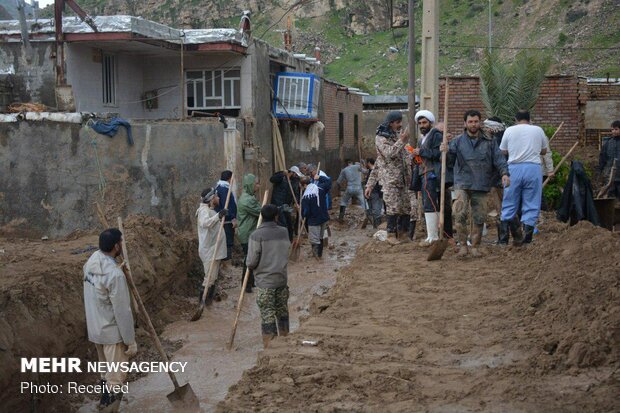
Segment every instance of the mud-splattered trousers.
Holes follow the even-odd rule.
[[[261,319],[261,327],[263,335],[277,335],[279,330],[280,334],[289,332],[289,319],[288,306],[289,290],[288,286],[276,288],[257,288],[257,304],[260,311]]]

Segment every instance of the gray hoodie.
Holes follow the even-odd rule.
[[[84,266],[84,301],[88,334],[89,341],[98,344],[114,344],[122,342],[128,345],[135,342],[134,322],[131,308],[130,295],[125,275],[114,259],[97,250],[89,259]]]

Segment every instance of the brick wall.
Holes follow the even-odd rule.
[[[543,83],[538,101],[532,111],[533,123],[539,125],[548,125],[559,126],[560,122],[564,122],[562,129],[554,139],[552,143],[553,149],[563,153],[569,149],[577,139],[585,137],[580,131],[581,118],[580,95],[581,84],[582,80],[574,76],[549,76]],[[462,132],[463,127],[463,115],[466,110],[475,109],[485,113],[480,92],[480,81],[478,77],[450,77],[450,92],[448,112],[448,128],[453,134]],[[445,85],[445,78],[441,78],[440,83],[439,113],[438,120],[443,120]]]
[[[592,116],[589,120],[587,128],[584,121],[584,131],[585,141],[588,146],[599,146],[601,137],[610,135],[610,125],[613,120],[620,119],[620,115],[617,111],[620,106],[617,101],[620,101],[620,83],[587,83],[582,93],[583,104],[588,112],[597,116]],[[588,106],[594,106],[592,109]],[[593,124],[598,125],[593,127]]]
[[[324,109],[324,117],[322,120],[325,125],[324,139],[326,150],[340,149],[339,140],[339,113],[343,113],[344,127],[344,148],[352,148],[356,147],[356,142],[354,136],[354,115],[358,115],[358,133],[361,138],[362,131],[362,115],[363,109],[362,100],[362,96],[350,93],[338,89],[337,85],[330,82],[324,81],[322,85],[322,102]]]

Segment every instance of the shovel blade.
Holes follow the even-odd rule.
[[[194,313],[190,320],[190,321],[194,322],[200,319],[202,315],[205,306],[205,302],[201,300],[198,310]]]
[[[426,261],[440,260],[448,246],[448,239],[442,239],[438,240],[431,244],[429,254]]]
[[[176,411],[183,412],[200,412],[200,404],[198,399],[194,392],[189,383],[184,385],[177,388],[171,393],[167,395],[169,402],[175,407]]]

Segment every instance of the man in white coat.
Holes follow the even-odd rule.
[[[200,300],[206,287],[208,290],[205,305],[211,305],[215,294],[215,284],[217,280],[221,261],[227,257],[226,237],[222,235],[216,245],[217,237],[219,231],[221,220],[226,217],[228,210],[224,208],[217,212],[215,210],[220,204],[220,200],[214,188],[210,188],[203,191],[201,197],[202,203],[196,212],[197,222],[197,228],[199,243],[199,255],[203,263],[205,276],[200,293]],[[211,277],[209,277],[209,272],[212,260],[214,260]]]
[[[99,250],[92,255],[83,267],[84,275],[83,281],[85,313],[89,341],[95,344],[100,362],[126,362],[137,353],[137,345],[135,340],[134,323],[131,307],[130,294],[125,276],[122,270],[114,259],[122,253],[122,234],[117,228],[111,228],[102,232],[99,237]],[[107,391],[113,386],[117,388],[125,383],[127,374],[120,371],[109,371],[101,376],[101,384],[103,388],[99,408],[109,412],[117,410],[123,396],[122,392]]]

